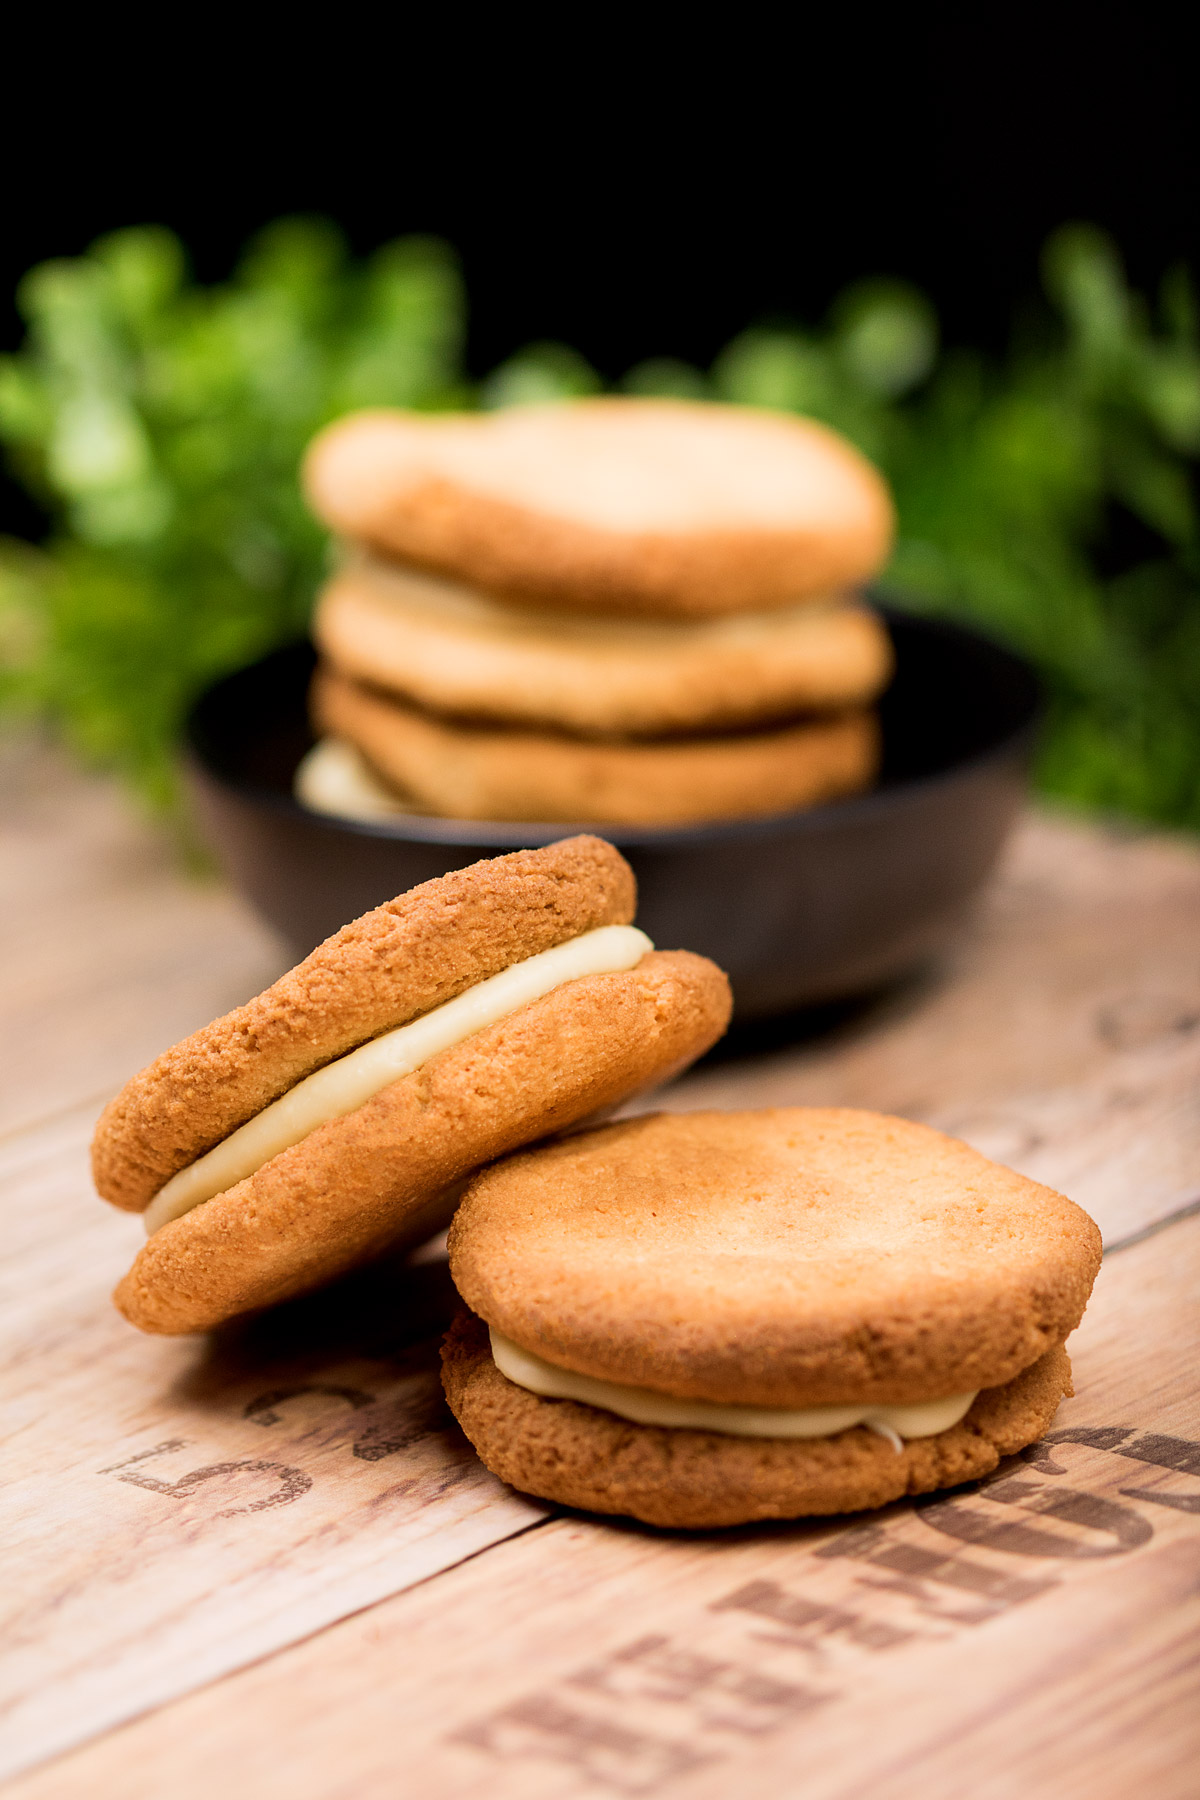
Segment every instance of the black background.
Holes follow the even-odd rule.
[[[1173,261],[1198,263],[1195,33],[1155,6],[872,9],[737,8],[652,15],[611,8],[508,16],[352,9],[256,17],[221,9],[84,22],[65,14],[25,23],[8,56],[1,338],[16,344],[21,324],[8,298],[22,270],[46,256],[76,253],[104,229],[153,219],[182,233],[201,279],[221,278],[254,227],[283,212],[320,211],[339,219],[359,251],[408,230],[439,232],[462,251],[472,302],[470,364],[481,373],[522,343],[550,336],[575,344],[610,377],[646,356],[674,353],[704,364],[745,323],[768,316],[817,317],[848,279],[884,271],[914,279],[936,299],[948,339],[1001,348],[1016,310],[1036,292],[1038,247],[1064,219],[1093,219],[1118,237],[1135,281],[1150,289]],[[4,499],[8,529],[34,529],[36,518],[10,489]]]

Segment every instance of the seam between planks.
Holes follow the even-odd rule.
[[[109,1726],[90,1732],[43,1757],[36,1757],[11,1769],[6,1776],[4,1784],[45,1769],[201,1692],[239,1678],[250,1670],[268,1663],[304,1644],[320,1637],[348,1621],[373,1611],[485,1556],[490,1550],[509,1544],[558,1520],[562,1516],[559,1509],[459,1558],[440,1569],[378,1597],[223,1672],[122,1718]]]
[[[1159,1219],[1104,1247],[1103,1256],[1107,1257],[1145,1241],[1171,1226],[1181,1222],[1200,1213],[1200,1194]]]
[[[95,1120],[104,1106],[120,1089],[108,1085],[102,1090],[20,1123],[0,1128],[0,1147],[4,1147],[27,1135],[34,1135],[59,1123],[70,1120],[76,1114],[86,1114]]]

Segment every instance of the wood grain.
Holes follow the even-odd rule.
[[[92,1118],[89,1108],[0,1144],[0,1182],[12,1228],[2,1307],[5,1361],[0,1536],[10,1555],[0,1608],[0,1772],[9,1773],[287,1643],[540,1520],[544,1510],[511,1494],[482,1469],[443,1408],[437,1347],[454,1301],[442,1260],[381,1268],[243,1327],[204,1338],[148,1339],[133,1331],[108,1303],[108,1291],[129,1260],[141,1223],[99,1205],[89,1191],[83,1161]]]
[[[1200,1197],[1200,850],[1191,841],[1085,825],[1062,816],[1034,814],[1027,818],[981,908],[944,961],[835,1033],[806,1045],[702,1070],[671,1091],[671,1107],[844,1104],[895,1112],[961,1136],[985,1153],[1069,1194],[1092,1213],[1111,1243]]]
[[[145,1340],[107,1302],[141,1229],[91,1195],[85,1148],[99,1101],[163,1045],[254,992],[280,971],[280,949],[231,894],[182,877],[169,849],[112,791],[37,747],[6,748],[0,810],[0,1170],[5,1427],[0,1529],[9,1552],[0,1649],[7,1768],[47,1764],[16,1782],[19,1795],[284,1794],[301,1799],[393,1793],[536,1795],[803,1791],[817,1796],[1095,1796],[1186,1793],[1195,1752],[1200,1433],[1193,1391],[1199,1220],[1175,1224],[1112,1259],[1079,1340],[1079,1393],[1059,1422],[1092,1435],[962,1497],[845,1524],[678,1538],[576,1518],[554,1519],[484,1475],[439,1407],[431,1357],[451,1297],[439,1257],[373,1272],[212,1340]],[[1079,1198],[1121,1240],[1188,1204],[1200,1187],[1200,850],[1184,842],[1031,815],[976,917],[940,964],[823,1038],[797,1044],[768,1031],[742,1060],[711,1064],[668,1092],[668,1106],[858,1103],[931,1120]]]
[[[1191,1794],[1200,1735],[1200,1412],[1194,1375],[1200,1219],[1191,1218],[1110,1259],[1074,1348],[1077,1390],[1043,1445],[1011,1460],[978,1488],[832,1524],[676,1536],[564,1517],[120,1732],[16,1786],[20,1800],[115,1794],[193,1800],[220,1785],[262,1798],[382,1800],[402,1792],[496,1800],[614,1794],[704,1797],[798,1791],[821,1800],[1037,1796],[1124,1800],[1144,1785],[1166,1800]]]
[[[82,775],[58,753],[27,739],[0,739],[0,1107],[0,1135],[89,1100],[98,1111],[103,1100],[160,1050],[270,983],[288,965],[281,944],[217,881],[185,878],[178,848],[137,814],[109,780]]]

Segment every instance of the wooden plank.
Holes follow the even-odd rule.
[[[208,1795],[215,1788],[264,1800],[389,1800],[398,1792],[495,1800],[667,1794],[693,1800],[800,1791],[816,1800],[901,1799],[1123,1800],[1144,1789],[1165,1800],[1191,1796],[1200,1732],[1196,1671],[1200,1637],[1200,1409],[1194,1380],[1200,1219],[1190,1218],[1108,1259],[1074,1350],[1077,1389],[1044,1445],[1005,1466],[978,1489],[835,1523],[676,1536],[567,1516],[131,1725],[15,1784],[14,1800]]]
[[[147,1339],[129,1328],[107,1301],[140,1236],[140,1221],[97,1204],[85,1177],[90,1108],[0,1145],[0,1181],[11,1226],[1,1313],[6,1356],[0,1534],[10,1553],[0,1613],[0,1770],[9,1773],[300,1637],[541,1519],[544,1510],[511,1494],[484,1472],[444,1410],[436,1365],[438,1342],[454,1300],[442,1260],[382,1268],[247,1326],[205,1338]]]
[[[98,1103],[168,1044],[238,1004],[277,976],[289,961],[276,938],[219,882],[186,877],[176,845],[139,815],[109,781],[81,774],[60,755],[29,739],[0,739],[0,917],[0,1135],[88,1100]]]
[[[674,1107],[821,1104],[866,1106],[925,1121],[974,1143],[982,1152],[1068,1193],[1095,1216],[1110,1243],[1169,1215],[1200,1193],[1200,849],[1188,840],[1095,827],[1061,816],[1034,814],[1023,825],[984,904],[943,963],[835,1033],[810,1044],[705,1069],[673,1090],[666,1103]]]
[[[97,1100],[164,1044],[255,991],[282,966],[278,947],[227,892],[183,879],[170,851],[106,784],[69,772],[52,753],[26,749],[6,766],[0,894],[8,927],[0,952],[1,1183],[6,1195],[4,1311],[15,1371],[6,1384],[13,1438],[0,1514],[23,1545],[6,1644],[13,1766],[78,1742],[536,1523],[543,1514],[502,1491],[474,1466],[455,1434],[433,1420],[432,1330],[448,1299],[439,1265],[365,1278],[250,1329],[168,1344],[136,1337],[103,1298],[137,1245],[139,1226],[90,1198],[84,1150]],[[841,1103],[879,1106],[932,1120],[1083,1199],[1117,1238],[1161,1217],[1196,1192],[1200,1083],[1200,853],[1158,834],[1132,838],[1041,815],[1027,821],[986,904],[944,965],[827,1039],[701,1070],[667,1095],[670,1106]],[[520,1607],[521,1585],[545,1581],[573,1593],[576,1532],[588,1548],[581,1604],[587,1618],[599,1545],[642,1546],[664,1595],[678,1575],[680,1597],[706,1562],[706,1548],[575,1522],[538,1529],[539,1547],[492,1550],[479,1568],[515,1571],[508,1607]],[[1155,1693],[1168,1705],[1167,1644]],[[618,1608],[632,1573],[614,1572]]]

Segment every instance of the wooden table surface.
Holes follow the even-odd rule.
[[[435,1347],[453,1298],[438,1248],[207,1339],[144,1339],[117,1317],[106,1296],[136,1248],[141,1225],[95,1200],[85,1169],[89,1132],[102,1101],[150,1055],[270,981],[284,965],[279,945],[225,889],[183,878],[168,847],[102,781],[78,775],[46,748],[17,741],[0,748],[0,1068],[5,1442],[0,1513],[6,1572],[0,1614],[0,1768],[21,1800],[186,1800],[214,1793],[294,1800],[641,1795],[975,1800],[1193,1796],[1200,1739],[1200,1418],[1196,1361],[1200,1255],[1200,849],[1188,842],[1031,813],[987,898],[943,964],[825,1037],[708,1064],[659,1100],[674,1108],[838,1101],[931,1121],[1080,1200],[1101,1222],[1110,1251],[1072,1352],[1077,1387],[1048,1438],[975,1489],[840,1521],[675,1535],[563,1513],[511,1493],[482,1470],[440,1406]]]

